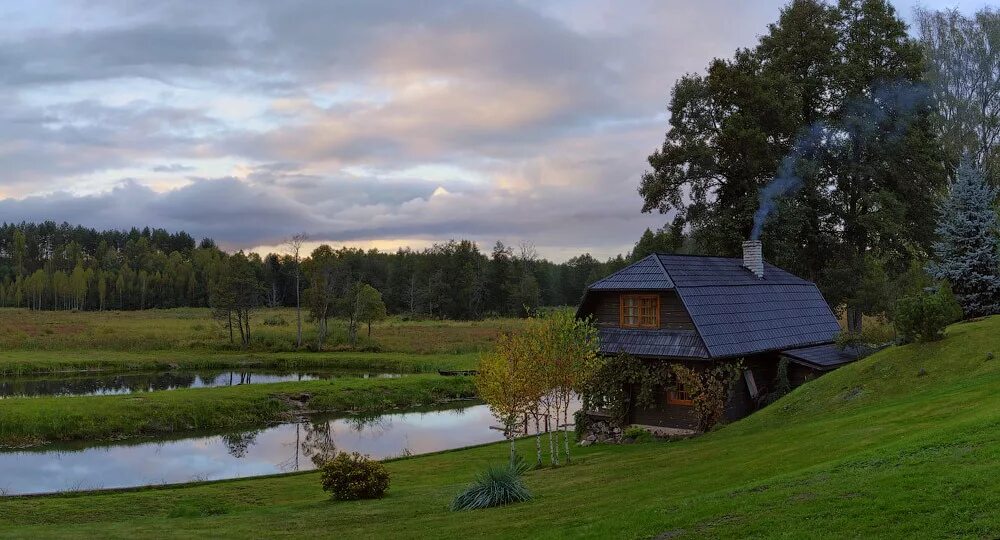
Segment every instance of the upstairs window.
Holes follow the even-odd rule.
[[[660,326],[659,309],[659,295],[639,295],[631,294],[621,296],[620,313],[620,326],[626,328],[657,328]]]

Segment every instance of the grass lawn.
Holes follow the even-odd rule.
[[[459,513],[446,510],[451,498],[487,463],[504,460],[505,446],[494,445],[389,462],[392,484],[388,498],[379,501],[331,502],[321,490],[316,473],[134,491],[0,499],[0,534],[15,537],[191,537],[329,536],[342,538],[593,537],[747,538],[942,537],[994,538],[1000,536],[1000,386],[1000,359],[988,360],[988,351],[1000,356],[1000,317],[952,326],[943,342],[892,348],[805,385],[772,406],[748,418],[701,437],[686,441],[578,448],[573,466],[529,472],[527,479],[536,500],[500,509]],[[521,441],[523,451],[530,454],[533,441]]]
[[[290,420],[293,415],[308,412],[354,411],[375,412],[427,404],[458,398],[473,398],[475,390],[471,377],[443,377],[436,375],[411,375],[397,379],[342,379],[188,389],[105,396],[11,398],[0,401],[0,448],[56,441],[114,439],[206,429],[229,429],[250,428],[277,421]]]

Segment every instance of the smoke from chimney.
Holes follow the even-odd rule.
[[[749,240],[742,243],[743,251],[743,266],[749,270],[759,279],[763,279],[764,275],[764,267],[762,255],[762,243],[758,240]]]

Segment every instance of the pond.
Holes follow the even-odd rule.
[[[367,378],[397,377],[401,374],[355,370],[331,369],[273,370],[249,368],[236,370],[180,370],[153,372],[80,372],[0,377],[0,397],[71,396],[128,394],[135,392],[169,390],[181,388],[197,388],[314,380],[353,377]]]
[[[432,410],[392,413],[371,417],[316,416],[304,422],[283,424],[256,430],[227,434],[196,434],[168,439],[97,445],[54,445],[18,451],[0,452],[0,493],[7,495],[129,487],[256,476],[314,469],[316,461],[335,452],[357,452],[379,458],[432,452],[504,440],[501,432],[490,427],[497,423],[486,406],[466,402]],[[504,456],[503,451],[498,450],[498,460]]]

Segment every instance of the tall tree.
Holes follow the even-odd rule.
[[[929,266],[930,273],[937,279],[947,280],[967,317],[985,316],[1000,313],[1000,225],[1000,221],[994,206],[999,191],[988,184],[980,171],[968,160],[962,162],[948,196],[942,206],[941,217],[937,227],[939,240],[935,245],[936,261]]]
[[[995,184],[1000,183],[1000,88],[1000,13],[992,8],[984,8],[972,16],[965,16],[956,9],[933,11],[922,9],[916,10],[916,20],[921,42],[927,54],[927,79],[935,101],[935,118],[937,127],[951,163],[957,163],[962,156],[970,156]]]
[[[934,234],[930,219],[946,177],[941,152],[930,122],[930,101],[919,89],[924,68],[921,47],[907,35],[905,26],[885,0],[842,0],[834,6],[817,0],[794,0],[753,50],[738,49],[732,60],[713,60],[705,75],[688,75],[676,82],[670,104],[670,125],[663,147],[648,158],[651,170],[643,175],[639,190],[644,199],[644,211],[678,212],[687,219],[698,251],[737,257],[742,240],[762,233],[767,258],[817,282],[835,307],[846,306],[852,326],[860,324],[860,291],[867,257],[872,254],[902,272],[912,258],[927,255]]]

